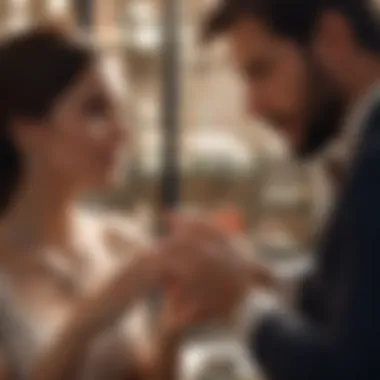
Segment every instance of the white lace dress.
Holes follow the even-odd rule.
[[[86,247],[76,261],[68,260],[65,256],[53,251],[30,263],[24,258],[18,258],[19,262],[9,268],[3,268],[0,277],[0,338],[12,369],[18,378],[27,379],[30,372],[41,356],[48,350],[71,316],[76,297],[93,291],[104,286],[121,268],[128,264],[129,259],[134,257],[139,248],[149,240],[134,225],[122,220],[110,219],[106,221],[108,233],[104,234],[103,223],[99,223],[99,218],[84,217],[80,222],[78,237]],[[96,339],[88,350],[87,357],[78,374],[78,380],[126,379],[128,364],[128,345],[143,341],[149,314],[142,304],[126,316],[118,325],[111,328]]]

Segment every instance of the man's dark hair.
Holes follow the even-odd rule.
[[[378,0],[222,0],[222,4],[213,12],[205,24],[204,33],[205,39],[209,39],[225,32],[241,17],[250,16],[259,18],[276,33],[295,40],[302,44],[307,44],[312,36],[318,18],[323,11],[330,9],[334,9],[344,14],[351,24],[355,32],[356,37],[361,45],[370,50],[376,52],[380,52],[380,11],[376,11],[375,7],[370,6]]]

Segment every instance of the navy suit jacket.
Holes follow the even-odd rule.
[[[324,238],[316,252],[316,265],[303,284],[298,309],[294,314],[271,314],[265,317],[256,331],[252,333],[250,339],[252,352],[271,380],[349,380],[380,379],[380,102],[376,102],[362,128],[363,133],[349,175],[344,184],[339,201],[325,231]]]

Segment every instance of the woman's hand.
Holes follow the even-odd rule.
[[[193,327],[205,322],[205,311],[202,306],[197,297],[184,293],[182,288],[181,289],[173,283],[172,285],[167,287],[164,295],[164,299],[161,311],[158,320],[158,328],[167,334],[173,336],[183,336]]]
[[[204,314],[200,308],[201,305],[196,298],[191,298],[178,289],[175,282],[166,285],[163,302],[149,347],[145,347],[145,350],[139,351],[134,354],[135,359],[134,375],[133,380],[173,380],[178,378],[178,369],[179,357],[182,347],[190,328],[204,322]]]
[[[199,231],[191,228],[172,237],[163,256],[165,257],[168,273],[173,273],[169,289],[175,289],[173,304],[182,306],[175,308],[176,320],[186,319],[196,323],[227,319],[236,308],[247,292],[251,284],[251,275],[246,261],[239,256],[234,254],[234,247],[229,237],[222,236],[212,231]]]

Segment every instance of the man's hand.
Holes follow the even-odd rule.
[[[270,268],[256,260],[252,260],[252,253],[246,243],[246,239],[241,240],[241,238],[219,224],[209,222],[207,219],[200,216],[192,218],[177,214],[173,214],[167,218],[170,231],[174,236],[179,236],[189,234],[193,234],[194,240],[201,236],[206,239],[217,240],[221,242],[228,240],[230,247],[230,253],[236,257],[246,260],[246,265],[251,281],[251,286],[254,287],[274,289],[278,287],[278,283],[277,278]]]
[[[256,261],[249,264],[250,276],[251,280],[251,284],[253,288],[263,288],[272,290],[276,290],[279,286],[277,277],[275,275],[272,270],[271,270],[266,266]]]

